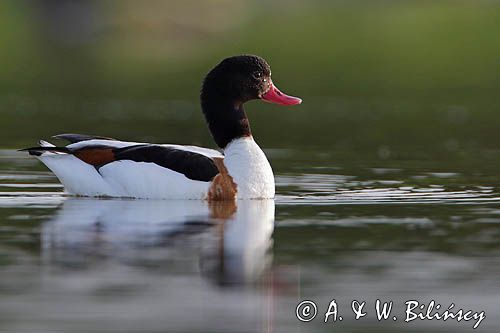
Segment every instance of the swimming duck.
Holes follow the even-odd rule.
[[[201,147],[172,144],[156,144],[120,141],[112,138],[75,134],[61,134],[53,137],[69,141],[68,146],[57,146],[42,140],[40,146],[24,149],[44,163],[58,178],[64,186],[67,193],[82,196],[97,196],[166,199],[194,199],[221,200],[273,198],[275,193],[274,174],[264,153],[253,138],[248,119],[243,107],[247,101],[258,99],[282,105],[295,105],[303,102],[300,98],[289,96],[281,92],[272,81],[270,67],[263,58],[253,55],[242,55],[227,58],[214,67],[206,76],[203,82],[200,97],[202,110],[211,133],[221,151]]]

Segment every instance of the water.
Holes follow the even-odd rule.
[[[0,1],[0,42],[6,51],[0,57],[0,332],[372,332],[411,331],[470,332],[474,323],[436,320],[404,322],[404,301],[413,300],[487,312],[477,332],[500,332],[499,305],[500,140],[499,121],[500,25],[498,1],[291,1],[263,6],[263,1],[169,1],[38,1]],[[255,136],[270,158],[277,180],[277,199],[210,206],[202,202],[119,200],[98,200],[66,197],[56,179],[38,162],[14,151],[64,132],[95,134],[135,141],[177,143],[214,147],[200,111],[198,98],[201,81],[210,67],[229,55],[256,53],[265,57],[273,67],[273,79],[284,92],[302,97],[305,103],[290,109],[255,101],[245,104]],[[304,324],[295,317],[296,304],[305,299],[316,301],[319,312],[314,320]],[[394,319],[378,322],[374,315],[375,300],[394,301]],[[335,299],[344,321],[321,323],[330,300]],[[352,300],[366,301],[367,316],[356,321],[350,307]]]
[[[276,171],[277,199],[211,205],[196,201],[114,200],[67,197],[55,178],[34,160],[12,150],[0,150],[0,331],[11,332],[193,332],[316,332],[336,330],[340,332],[375,331],[471,331],[475,321],[404,321],[406,300],[417,300],[427,305],[432,299],[446,308],[453,302],[456,309],[485,311],[486,317],[476,331],[499,331],[500,217],[500,179],[491,167],[476,160],[474,168],[454,168],[445,160],[352,159],[325,157],[321,150],[304,151],[285,149],[269,149],[268,154]],[[317,302],[318,314],[312,322],[302,323],[295,316],[296,304],[305,299]],[[394,302],[393,314],[399,319],[377,322],[373,303],[378,299]],[[332,298],[336,300],[342,321],[323,323],[324,315]],[[350,307],[353,300],[366,301],[366,317],[356,321]]]

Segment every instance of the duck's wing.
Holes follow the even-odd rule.
[[[92,146],[109,146],[117,148],[122,148],[131,146],[136,145],[153,145],[144,143],[136,142],[121,141],[108,139],[89,139],[91,140],[79,141],[71,144],[66,147],[73,149],[79,149]],[[185,145],[171,144],[157,144],[154,146],[159,146],[169,148],[197,153],[209,157],[214,158],[216,157],[220,158],[224,158],[224,155],[220,152],[216,150],[202,147]]]
[[[184,174],[188,179],[203,181],[211,181],[219,172],[219,171],[213,159],[202,154],[195,152],[172,147],[156,145],[134,145],[132,146],[112,149],[113,159],[111,162],[123,160],[128,160],[136,162],[140,162],[153,163],[165,168]]]
[[[61,134],[53,136],[53,138],[69,141],[71,146],[75,148],[79,147],[83,147],[93,145],[100,145],[100,144],[113,146],[114,147],[123,147],[133,145],[143,144],[144,143],[132,142],[120,141],[112,138],[100,136],[81,134]],[[219,151],[212,149],[201,147],[188,145],[168,144],[162,144],[161,146],[167,147],[171,147],[176,149],[189,151],[201,154],[212,158],[216,157],[223,158],[223,154]]]
[[[90,135],[82,134],[75,134],[69,133],[67,134],[60,134],[53,136],[53,138],[70,141],[68,142],[73,143],[75,143],[83,141],[93,140],[94,139],[106,140],[119,141],[115,139],[107,137]]]
[[[224,156],[220,151],[208,148],[187,145],[167,144],[162,144],[161,146],[165,147],[169,147],[182,150],[189,151],[200,154],[212,158],[224,158]]]
[[[102,167],[111,163],[121,161],[130,161],[137,162],[152,163],[164,168],[180,173],[190,179],[208,182],[212,180],[219,172],[213,158],[223,158],[223,155],[218,151],[206,148],[192,146],[172,145],[161,145],[119,141],[110,139],[89,139],[87,140],[81,140],[64,147],[57,147],[47,143],[39,147],[35,147],[24,149],[33,155],[40,156],[43,154],[69,154],[74,156],[84,162],[93,166],[98,170]],[[71,139],[76,140],[72,135]],[[66,139],[70,139],[65,135]]]

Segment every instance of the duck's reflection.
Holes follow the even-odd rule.
[[[65,201],[54,217],[43,226],[42,239],[45,259],[51,262],[62,262],[74,264],[83,258],[88,261],[97,258],[124,260],[142,265],[159,266],[170,271],[180,270],[194,262],[200,261],[201,273],[222,285],[245,283],[253,281],[261,276],[270,261],[269,251],[274,224],[274,200],[258,200],[210,203],[202,201],[113,200],[71,198]]]
[[[271,245],[271,237],[274,227],[274,200],[253,200],[238,202],[233,215],[229,218],[222,220],[226,222],[216,224],[216,244],[201,254],[201,264],[202,272],[211,277],[220,284],[235,284],[253,281],[264,272],[270,261],[270,255],[268,251]]]

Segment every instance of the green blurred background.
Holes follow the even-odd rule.
[[[197,0],[169,1],[100,1],[41,0],[37,1],[0,1],[0,148],[16,148],[34,144],[38,139],[65,132],[77,132],[118,137],[124,139],[193,144],[214,146],[198,106],[200,83],[205,73],[224,57],[244,53],[263,55],[273,67],[273,79],[283,91],[304,98],[303,105],[293,108],[283,108],[253,101],[247,107],[255,137],[266,148],[303,148],[332,153],[333,158],[353,161],[361,156],[401,160],[436,158],[458,161],[500,162],[500,100],[500,2],[488,0],[424,1],[303,0],[273,1]]]

